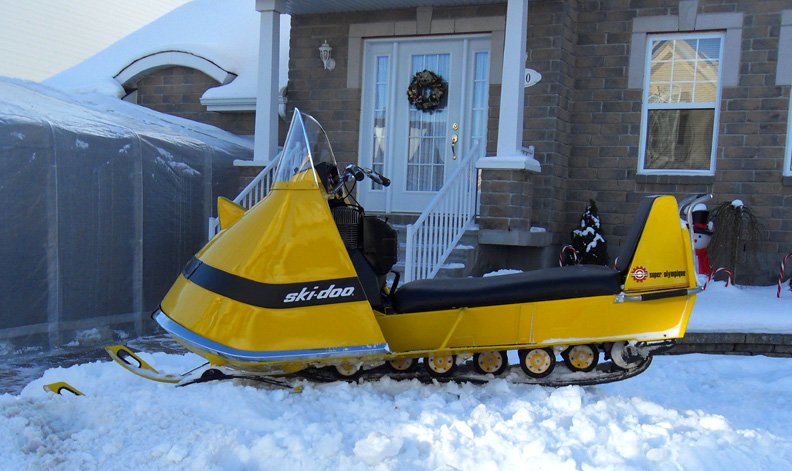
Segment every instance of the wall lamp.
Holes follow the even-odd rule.
[[[333,70],[335,67],[335,60],[331,56],[332,47],[325,41],[319,48],[320,57],[324,65],[324,69],[329,70]]]

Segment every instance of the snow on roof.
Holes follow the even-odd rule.
[[[252,150],[253,144],[249,139],[237,136],[213,126],[169,115],[98,93],[72,93],[56,89],[35,82],[5,77],[0,77],[0,120],[16,117],[23,119],[42,119],[57,127],[88,134],[103,134],[116,135],[120,127],[129,129],[139,134],[157,135],[170,141],[184,141],[189,139],[241,146]]]
[[[172,58],[175,52],[186,58],[203,63],[228,73],[228,83],[208,90],[202,98],[217,99],[250,99],[256,96],[260,17],[251,0],[194,0],[167,14],[120,40],[86,60],[44,81],[45,84],[65,90],[83,92],[94,92],[120,97],[126,93],[116,77],[135,63],[165,54]],[[289,17],[283,14],[281,20],[280,85],[285,86],[287,82]]]

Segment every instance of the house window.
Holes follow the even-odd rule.
[[[786,143],[785,162],[783,172],[783,176],[792,176],[792,99],[790,99],[790,107],[788,116],[787,121],[787,134]]]
[[[669,35],[648,36],[646,50],[646,71],[644,75],[642,125],[639,170],[641,174],[673,174],[714,175],[721,87],[722,56],[724,33],[709,34]]]

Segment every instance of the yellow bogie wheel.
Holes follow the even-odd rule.
[[[332,369],[339,378],[344,379],[350,380],[355,379],[362,373],[358,365],[349,363],[345,363],[343,364],[335,365],[331,367]]]
[[[599,358],[599,351],[596,345],[592,344],[584,344],[582,345],[574,345],[569,347],[562,353],[562,357],[567,368],[574,372],[578,371],[585,372],[591,371],[597,366]]]
[[[549,375],[554,369],[556,362],[555,353],[552,348],[537,348],[533,349],[519,350],[520,366],[523,372],[530,377],[535,378],[543,378]]]
[[[476,372],[480,374],[487,374],[500,375],[507,369],[509,365],[506,351],[491,351],[487,352],[482,352],[474,354],[473,359],[473,365]]]
[[[438,377],[447,377],[452,375],[456,369],[455,355],[436,355],[434,356],[426,357],[423,362],[424,366],[431,376]]]
[[[399,358],[392,360],[388,361],[387,364],[390,370],[397,373],[408,372],[413,371],[417,366],[418,360],[414,358]]]

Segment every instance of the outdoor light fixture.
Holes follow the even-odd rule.
[[[326,70],[333,70],[335,66],[335,60],[331,56],[332,47],[328,44],[326,40],[319,48],[320,57],[323,63]]]

